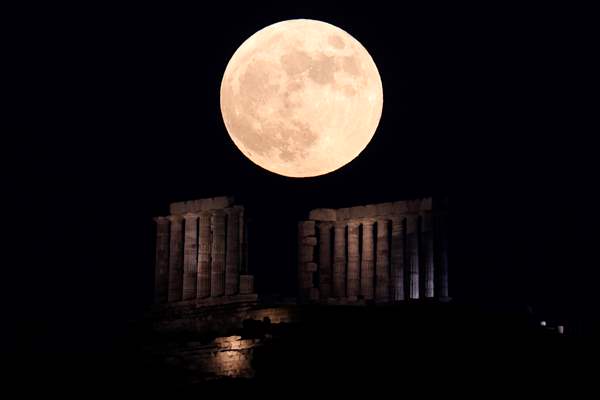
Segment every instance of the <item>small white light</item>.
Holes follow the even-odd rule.
[[[562,325],[558,325],[557,328],[559,334],[564,334],[564,326]]]
[[[545,327],[546,325],[546,321],[540,321],[540,325]]]

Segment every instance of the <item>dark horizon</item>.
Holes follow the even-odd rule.
[[[151,303],[154,255],[154,216],[167,215],[170,202],[232,194],[248,211],[261,232],[285,231],[273,239],[274,259],[253,264],[259,292],[293,294],[295,223],[314,208],[334,208],[431,196],[448,196],[450,221],[450,293],[455,300],[484,307],[531,308],[542,317],[563,321],[579,333],[592,333],[598,327],[589,296],[595,270],[576,249],[594,246],[584,226],[585,204],[579,189],[590,185],[582,164],[567,142],[569,115],[567,70],[571,48],[562,41],[564,26],[543,18],[556,10],[525,9],[381,7],[340,9],[323,4],[318,7],[300,6],[243,7],[236,9],[197,6],[186,10],[154,6],[31,10],[28,20],[36,29],[19,31],[23,55],[24,88],[16,102],[31,101],[41,110],[23,116],[24,139],[32,144],[27,165],[19,172],[30,178],[18,179],[15,201],[25,210],[41,212],[25,225],[18,214],[10,217],[20,224],[16,232],[29,243],[15,249],[33,266],[24,269],[14,262],[10,269],[27,290],[12,284],[4,294],[14,306],[8,312],[16,333],[6,344],[7,349],[78,350],[88,340],[111,342]],[[293,18],[319,19],[342,28],[359,40],[371,54],[381,74],[384,94],[383,116],[373,140],[354,161],[329,175],[305,179],[286,178],[261,169],[241,154],[227,135],[219,109],[219,87],[224,69],[234,51],[247,37],[270,23]],[[31,226],[42,226],[42,233],[31,236]]]

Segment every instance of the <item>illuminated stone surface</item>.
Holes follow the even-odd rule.
[[[397,301],[424,299],[448,300],[447,221],[445,206],[434,210],[432,198],[372,204],[338,209],[314,209],[308,214],[314,221],[303,221],[299,226],[299,267],[299,289],[309,297],[328,304],[339,304],[376,301],[382,303]],[[313,223],[318,227],[333,223],[333,240],[328,233],[315,236]],[[316,277],[306,266],[314,261],[318,264],[317,268],[321,273]],[[318,260],[314,259],[314,246],[320,248]],[[333,258],[327,252],[333,242]],[[328,272],[331,260],[333,260],[330,276]]]
[[[243,207],[234,205],[233,197],[214,197],[170,204],[171,216],[156,217],[155,303],[184,304],[191,302],[200,306],[210,306],[220,303],[230,303],[235,301],[237,295],[252,295],[254,288],[253,276],[248,273],[246,263],[247,240]]]

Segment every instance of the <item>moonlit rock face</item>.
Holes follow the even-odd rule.
[[[250,160],[269,171],[289,177],[308,177],[322,175],[338,169],[354,159],[368,144],[375,132],[381,116],[383,101],[382,83],[377,68],[369,54],[361,44],[346,32],[334,26],[320,21],[299,19],[280,22],[269,26],[255,33],[238,48],[226,68],[221,86],[221,110],[228,133],[236,145]]]

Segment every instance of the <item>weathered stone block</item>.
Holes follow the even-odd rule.
[[[301,262],[312,262],[314,259],[314,246],[312,246],[302,245],[299,250],[299,257]]]
[[[341,208],[336,211],[337,220],[345,220],[350,219],[350,208]]]
[[[350,210],[350,217],[351,219],[358,218],[362,218],[366,217],[366,207],[364,206],[358,206],[354,207],[351,207]]]
[[[299,235],[303,237],[310,236],[315,236],[316,233],[315,228],[315,221],[302,221],[300,222],[299,223]]]
[[[394,201],[392,207],[394,215],[395,214],[403,214],[407,212],[408,212],[407,202],[405,201],[396,201],[395,203]]]
[[[234,202],[233,197],[227,196],[199,199],[180,202],[174,202],[169,205],[170,214],[182,214],[188,212],[198,212],[217,209],[223,209],[232,206]]]
[[[240,294],[250,294],[254,292],[254,279],[253,275],[240,275]]]
[[[318,268],[318,264],[313,262],[310,262],[305,264],[305,270],[308,271],[312,272],[316,272]]]
[[[365,208],[365,216],[368,217],[374,217],[378,214],[377,213],[376,205],[372,204],[370,205],[366,205]]]
[[[420,211],[421,199],[416,199],[418,200],[409,200],[405,203],[407,203],[408,212],[411,213],[416,213]]]
[[[300,274],[299,281],[300,279],[299,286],[302,288],[311,288],[314,286],[313,277],[313,273],[311,272],[303,272]]]
[[[309,215],[309,219],[311,220],[324,221],[336,221],[337,216],[336,215],[336,210],[332,209],[328,209],[322,208],[321,209],[317,209],[310,211]]]
[[[302,243],[302,244],[310,246],[316,246],[317,244],[317,238],[313,236],[309,236],[311,237],[307,237],[303,238]]]
[[[393,204],[392,202],[388,202],[386,203],[380,203],[375,205],[376,207],[376,212],[377,216],[387,216],[391,214],[392,214]]]

